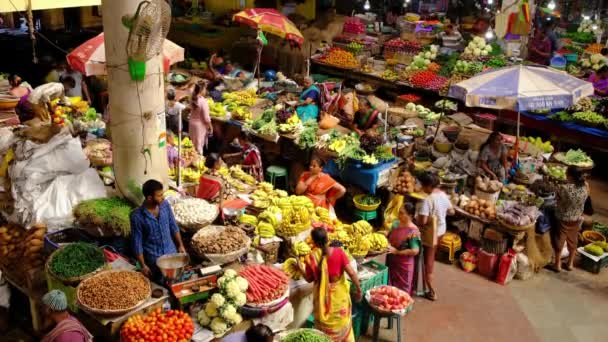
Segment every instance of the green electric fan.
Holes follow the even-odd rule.
[[[130,16],[124,16],[122,19],[124,25],[129,29],[129,33],[126,46],[126,50],[128,58],[128,65],[131,79],[135,81],[144,81],[146,73],[146,62],[153,57],[161,53],[163,43],[169,31],[171,19],[171,10],[169,5],[163,0],[151,0],[140,2],[134,15]]]

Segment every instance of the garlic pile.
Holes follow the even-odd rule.
[[[203,223],[213,220],[217,215],[218,209],[216,205],[211,204],[204,200],[196,198],[187,198],[176,203],[172,208],[177,222],[183,225],[189,225]]]

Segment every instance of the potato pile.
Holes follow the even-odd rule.
[[[44,262],[43,253],[43,242],[47,227],[40,224],[35,225],[28,231],[18,226],[9,224],[0,227],[0,261],[8,266],[17,262],[21,270],[27,270],[42,267]]]
[[[411,193],[415,191],[416,179],[407,171],[403,171],[396,181],[393,190],[397,193],[402,194]]]
[[[496,208],[494,203],[483,199],[479,199],[476,195],[472,195],[469,201],[465,196],[461,196],[460,201],[460,207],[470,214],[487,220],[496,220]]]
[[[230,226],[218,233],[206,234],[195,234],[192,240],[192,247],[199,255],[212,254],[225,254],[239,250],[247,245],[247,237],[244,231],[237,227]]]

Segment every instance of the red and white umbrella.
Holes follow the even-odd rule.
[[[107,75],[105,53],[104,34],[102,33],[97,36],[87,41],[75,49],[67,55],[67,60],[71,68],[80,72],[87,76],[98,75]],[[163,46],[163,64],[167,72],[168,66],[184,60],[184,50],[185,49],[170,41],[165,38]]]

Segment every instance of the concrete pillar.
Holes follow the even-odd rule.
[[[140,82],[132,81],[128,71],[126,45],[129,31],[121,22],[122,15],[131,15],[135,13],[140,0],[103,0],[102,4],[106,59],[108,74],[109,108],[110,116],[110,132],[113,145],[113,160],[117,186],[121,193],[135,204],[141,204],[143,197],[141,193],[141,184],[150,179],[156,179],[166,185],[168,180],[168,167],[165,137],[164,90],[164,79],[161,53],[148,61],[145,80]]]

